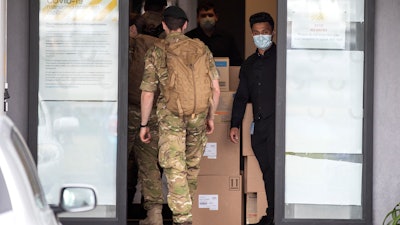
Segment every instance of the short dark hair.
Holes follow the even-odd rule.
[[[253,14],[249,19],[251,29],[255,23],[258,23],[265,22],[269,23],[273,31],[274,29],[274,21],[270,14],[265,12],[261,12],[254,14]]]
[[[163,20],[167,26],[169,30],[176,30],[180,28],[182,28],[186,21],[185,19],[181,18],[177,18],[170,16],[165,16]]]
[[[215,14],[217,14],[217,11],[215,7],[214,3],[213,3],[209,1],[204,1],[200,2],[197,8],[197,15],[199,15],[199,12],[202,10],[207,11],[213,9]]]
[[[145,22],[143,17],[139,14],[135,13],[130,13],[129,26],[135,25],[138,33],[142,33]]]

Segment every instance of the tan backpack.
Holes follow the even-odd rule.
[[[166,100],[166,107],[175,114],[180,116],[195,115],[200,113],[207,112],[212,103],[212,78],[209,69],[209,63],[206,52],[205,44],[197,39],[187,39],[174,43],[168,43],[163,40],[155,44],[166,51],[166,60],[168,72],[168,77],[164,91],[164,96]]]

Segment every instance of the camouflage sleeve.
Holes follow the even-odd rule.
[[[213,56],[211,52],[208,47],[206,47],[206,51],[209,59],[209,65],[211,76],[214,80],[219,80],[219,74],[217,69],[216,68],[215,62],[213,58]]]
[[[141,91],[156,92],[157,90],[158,83],[157,68],[157,64],[156,66],[157,58],[157,51],[156,47],[152,47],[146,52],[145,59],[145,64],[143,77],[142,82],[140,86]]]

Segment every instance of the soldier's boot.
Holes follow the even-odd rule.
[[[155,205],[155,206],[147,211],[147,216],[144,220],[140,220],[139,222],[139,225],[163,225],[162,210],[162,205]]]

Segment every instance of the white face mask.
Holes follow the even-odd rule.
[[[214,17],[204,17],[206,18],[201,18],[200,21],[200,26],[205,30],[209,30],[213,28],[214,28],[216,21]]]
[[[265,50],[269,48],[272,44],[272,35],[263,35],[259,34],[261,35],[254,35],[253,38],[255,44],[257,48],[261,50]]]

